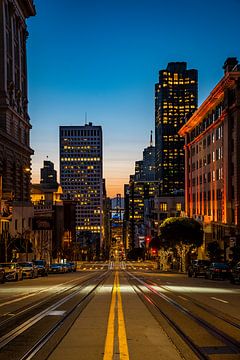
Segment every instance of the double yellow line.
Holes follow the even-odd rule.
[[[109,315],[108,322],[107,334],[105,343],[105,347],[103,360],[112,360],[114,353],[115,325],[115,319],[117,314],[117,320],[119,354],[120,360],[129,360],[129,357],[127,341],[123,311],[121,295],[120,288],[119,279],[119,275],[116,271],[115,275],[111,302]]]

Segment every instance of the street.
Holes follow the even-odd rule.
[[[154,268],[154,263],[146,262],[94,262],[82,264],[76,273],[70,273],[2,284],[0,288],[0,359],[46,359],[57,360],[60,356],[66,359],[105,359],[182,359],[240,359],[240,316],[239,311],[240,285],[233,285],[228,281],[188,278],[186,274],[170,273],[161,273]]]

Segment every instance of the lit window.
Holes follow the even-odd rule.
[[[180,203],[176,203],[176,211],[181,211],[182,209],[182,204]]]
[[[160,203],[159,206],[160,211],[167,211],[168,209],[168,204],[166,203]]]

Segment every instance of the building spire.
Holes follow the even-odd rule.
[[[153,131],[151,129],[150,142],[150,147],[153,146],[153,142],[152,135]]]

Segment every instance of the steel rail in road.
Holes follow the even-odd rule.
[[[52,286],[51,289],[56,289],[57,291],[51,295],[46,297],[40,301],[36,300],[35,304],[26,304],[22,306],[15,310],[15,313],[11,312],[11,316],[9,317],[7,312],[3,317],[2,315],[3,320],[0,320],[0,340],[3,335],[2,331],[6,332],[6,329],[9,329],[11,326],[16,327],[23,317],[25,319],[32,316],[34,311],[41,311],[42,307],[46,306],[52,302],[57,298],[67,293],[72,291],[76,288],[82,285],[89,280],[94,278],[91,273],[83,277],[74,279],[65,283]],[[31,297],[36,296],[43,293],[48,291],[44,289],[44,291],[37,291],[31,294]],[[68,284],[68,287],[63,289],[59,288],[60,285],[64,286]],[[19,302],[26,299],[25,297],[20,297]],[[72,286],[69,286],[69,283],[73,283]],[[13,300],[18,300],[17,298]],[[7,302],[6,305],[7,307]]]
[[[62,316],[57,318],[50,328],[42,335],[36,339],[32,345],[28,345],[26,350],[21,349],[21,353],[19,354],[14,353],[14,359],[25,360],[29,360],[33,358],[56,333],[76,312],[76,315],[71,322],[72,325],[76,318],[90,301],[91,301],[97,290],[108,276],[110,271],[106,271],[98,276],[92,277],[80,285],[77,290],[74,291],[45,309],[39,313],[35,315],[0,338],[0,358],[9,345],[14,344],[14,340],[31,328],[61,306],[65,305],[79,295],[84,294],[81,298],[76,300],[73,306],[71,305],[70,310],[64,311]],[[87,289],[90,285],[91,289]],[[86,294],[82,293],[86,290]],[[22,347],[24,347],[23,343]]]
[[[187,309],[168,296],[159,292],[146,282],[140,279],[131,273],[126,271],[127,274],[130,280],[134,282],[133,288],[139,296],[144,298],[146,304],[151,304],[162,316],[171,326],[175,331],[198,357],[199,359],[204,360],[210,360],[209,354],[206,353],[206,349],[202,348],[196,344],[192,338],[184,332],[180,326],[178,325],[176,320],[172,319],[170,315],[163,311],[156,300],[153,299],[153,294],[162,299],[186,316],[187,318],[192,320],[199,326],[201,327],[214,337],[221,341],[221,343],[227,347],[229,353],[233,354],[240,355],[240,343],[211,324],[197,316],[192,313]],[[140,285],[144,286],[148,290],[150,291],[150,294],[146,294],[146,291],[143,290]]]
[[[184,298],[196,306],[208,313],[215,316],[217,318],[221,320],[238,329],[240,329],[240,324],[235,322],[228,317],[228,318],[222,313],[219,310],[217,311],[212,308],[208,307],[203,303],[195,300],[185,294],[184,293]],[[168,292],[173,294],[176,295],[176,293],[172,290],[169,289],[167,285],[161,285],[152,281],[147,279],[147,281],[145,278],[145,282],[152,286],[156,286],[161,288]]]

